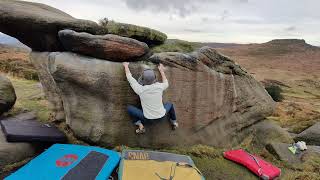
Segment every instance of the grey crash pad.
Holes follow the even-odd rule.
[[[42,142],[59,143],[63,143],[67,141],[65,134],[57,129],[55,126],[47,124],[40,123],[40,122],[30,115],[23,115],[23,114],[15,117],[11,117],[6,119],[3,119],[0,121],[1,127],[5,136],[7,141],[10,142]],[[23,117],[25,118],[20,118]]]

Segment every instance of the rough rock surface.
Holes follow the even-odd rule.
[[[0,115],[4,113],[5,112],[9,111],[15,103],[16,99],[16,96],[14,88],[12,84],[8,78],[3,75],[0,74]]]
[[[132,61],[137,60],[137,58],[141,57],[146,54],[149,50],[148,46],[144,43],[133,39],[110,34],[101,36],[102,35],[93,35],[86,33],[80,33],[70,30],[63,30],[59,32],[59,38],[63,45],[66,50],[85,55],[97,58],[104,59],[112,61]]]
[[[49,100],[49,107],[53,113],[52,114],[52,119],[54,120],[61,121],[65,119],[65,115],[61,98],[60,97],[60,90],[57,86],[52,76],[48,76],[49,72],[49,64],[51,61],[47,59],[50,53],[48,52],[45,52],[41,53],[37,53],[37,59],[41,60],[42,59],[46,59],[40,63],[36,64],[37,72],[38,70],[39,79],[42,85],[42,88],[45,93],[46,98]],[[33,53],[30,54],[31,58]]]
[[[308,146],[307,145],[308,149],[298,154],[292,154],[288,149],[288,148],[290,145],[291,144],[281,143],[271,143],[267,145],[267,149],[271,154],[275,155],[276,158],[282,161],[285,161],[293,164],[300,163],[306,160],[306,157],[311,154],[317,154],[319,157],[320,153],[320,146]]]
[[[309,145],[316,145],[320,146],[320,122],[317,123],[305,130],[299,134],[294,137],[295,141],[304,141]]]
[[[176,145],[204,144],[218,146],[230,146],[239,142],[242,130],[272,114],[274,107],[274,103],[261,84],[230,60],[210,48],[206,47],[190,54],[172,53],[155,54],[148,61],[141,61],[129,64],[134,77],[138,76],[144,67],[155,68],[155,63],[161,62],[166,65],[166,72],[170,86],[164,94],[164,101],[172,101],[175,105],[180,127],[177,131],[171,131],[168,121],[162,121],[152,126],[147,128],[146,135],[137,136],[134,132],[134,128],[126,111],[127,104],[139,105],[139,98],[134,93],[126,80],[122,64],[78,55],[71,53],[41,53],[35,52],[31,53],[31,58],[39,73],[41,82],[48,97],[57,106],[56,110],[64,110],[66,117],[66,122],[79,138],[105,146],[123,144],[131,146],[154,147],[165,147]]]
[[[282,128],[274,122],[270,120],[264,120],[260,122],[259,122],[246,130],[248,130],[248,135],[251,135],[252,141],[252,145],[256,147],[263,148],[268,144],[273,143],[271,142],[282,143],[294,143],[293,139],[290,135],[286,130]]]
[[[96,23],[91,21],[85,20],[76,19],[69,15],[59,10],[46,5],[37,3],[21,1],[11,0],[0,0],[0,32],[7,34],[16,38],[20,40],[20,41],[34,50],[39,51],[58,51],[63,49],[58,39],[57,35],[59,30],[66,29],[72,29],[78,31],[84,32],[88,32],[94,34],[101,34],[105,32],[104,28],[100,26]]]
[[[158,45],[164,43],[164,42],[167,38],[166,34],[163,33],[159,31],[145,27],[129,24],[114,22],[115,21],[111,21],[103,23],[103,25],[108,31],[108,33],[131,38],[147,43],[149,45]]]

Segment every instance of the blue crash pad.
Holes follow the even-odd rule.
[[[83,179],[89,179],[104,180],[108,179],[112,172],[117,167],[120,160],[120,156],[117,152],[101,148],[89,146],[74,145],[64,144],[55,144],[24,166],[6,178],[4,180],[19,180],[23,179],[42,180],[54,180],[61,179],[63,180],[74,179],[78,180]]]

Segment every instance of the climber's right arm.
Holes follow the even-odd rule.
[[[164,90],[168,88],[169,84],[164,71],[164,67],[163,64],[160,63],[158,67],[160,73],[162,78],[162,83],[161,83]]]
[[[143,86],[139,84],[136,80],[136,79],[133,78],[129,68],[129,63],[127,62],[123,62],[123,65],[125,69],[125,73],[128,81],[131,87],[134,91],[135,93],[139,95],[142,91],[143,90]]]

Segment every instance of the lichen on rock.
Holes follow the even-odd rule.
[[[102,26],[103,26],[107,29],[108,33],[131,38],[147,43],[147,44],[152,46],[154,45],[158,45],[164,43],[167,38],[166,34],[163,33],[159,31],[149,28],[135,25],[131,24],[121,23],[113,21],[106,21],[108,22],[102,24]]]

